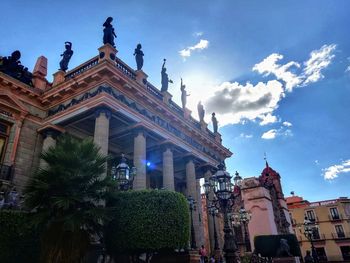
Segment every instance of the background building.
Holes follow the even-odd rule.
[[[311,245],[303,233],[303,225],[305,216],[308,220],[316,222],[317,228],[313,234],[312,238],[319,258],[324,261],[346,261],[350,262],[350,199],[343,197],[337,199],[314,202],[309,202],[298,196],[291,196],[286,199],[289,211],[290,211],[292,219],[293,230],[298,238],[303,255],[305,256],[307,250],[311,250]]]

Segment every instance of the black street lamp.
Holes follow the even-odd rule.
[[[305,237],[306,237],[311,244],[311,253],[315,263],[318,263],[319,261],[316,249],[315,249],[313,241],[313,237],[316,231],[318,231],[317,225],[316,225],[314,220],[310,220],[305,216],[303,224],[304,232]],[[300,227],[299,230],[301,231]]]
[[[209,200],[218,207],[224,216],[224,246],[223,250],[225,253],[226,263],[235,263],[239,261],[236,254],[237,248],[234,231],[230,228],[229,219],[229,213],[234,203],[234,186],[231,181],[232,177],[225,169],[224,163],[218,164],[218,169],[216,173],[210,177],[208,182],[204,186],[205,193],[208,198],[211,188],[217,198],[216,200]]]
[[[193,211],[195,211],[195,204],[196,202],[191,195],[187,198],[188,202],[190,211],[191,227],[191,239],[190,248],[193,250],[197,248],[196,243],[195,236],[195,232],[193,222]]]
[[[251,252],[251,246],[247,229],[247,226],[251,218],[251,213],[247,211],[246,211],[244,207],[241,207],[238,213],[233,213],[231,218],[232,220],[233,225],[240,226],[241,224],[243,225],[244,237],[245,244],[246,248],[246,252]]]
[[[126,162],[126,159],[123,153],[119,164],[113,164],[111,170],[111,174],[112,178],[116,181],[120,190],[125,190],[132,189],[133,182],[136,175],[136,168],[134,167],[130,168]]]
[[[212,217],[213,222],[214,238],[214,250],[218,250],[219,248],[218,241],[218,237],[217,235],[215,218],[218,213],[218,210],[215,205],[211,205],[208,207],[208,211],[209,213]]]

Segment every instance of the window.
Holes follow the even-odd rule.
[[[315,221],[315,215],[313,210],[308,210],[310,211],[306,211],[306,217],[311,221]]]
[[[317,247],[316,249],[315,247],[317,255],[320,261],[324,262],[328,260],[327,259],[326,253],[324,247]]]
[[[0,164],[3,161],[6,149],[8,133],[9,129],[8,125],[5,124],[0,122]]]
[[[316,240],[320,240],[321,239],[320,236],[319,231],[317,227],[314,227],[312,230],[312,239]]]
[[[345,235],[342,225],[335,225],[335,228],[337,235],[338,238],[344,238],[345,236]]]
[[[331,217],[333,220],[337,220],[341,218],[340,217],[338,211],[336,207],[332,208],[330,208],[330,211]]]
[[[350,260],[350,246],[341,246],[340,248],[343,258],[343,260]]]

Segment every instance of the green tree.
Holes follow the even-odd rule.
[[[59,137],[56,147],[49,148],[41,157],[47,164],[44,168],[39,169],[30,180],[25,190],[26,205],[33,213],[31,221],[42,229],[41,242],[41,261],[47,263],[74,263],[81,262],[89,247],[91,237],[97,237],[101,236],[104,222],[109,219],[110,210],[103,205],[109,193],[112,182],[109,177],[103,178],[106,167],[107,157],[100,154],[99,149],[91,140],[80,141],[67,135]]]
[[[187,201],[181,193],[171,191],[159,190],[143,190],[139,191],[134,191],[120,192],[110,200],[110,204],[116,208],[113,214],[113,220],[107,225],[105,235],[106,245],[108,253],[114,257],[117,263],[123,261],[117,257],[121,255],[130,255],[135,259],[141,254],[146,253],[148,258],[155,252],[160,252],[173,253],[175,249],[187,248],[189,238],[190,216]],[[137,260],[132,261],[137,263]]]

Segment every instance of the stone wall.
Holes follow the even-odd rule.
[[[28,180],[38,166],[39,164],[39,157],[41,152],[42,146],[42,136],[37,133],[37,129],[41,126],[27,119],[26,118],[23,122],[18,145],[14,168],[14,184],[19,188],[17,189],[21,191],[26,184]]]

